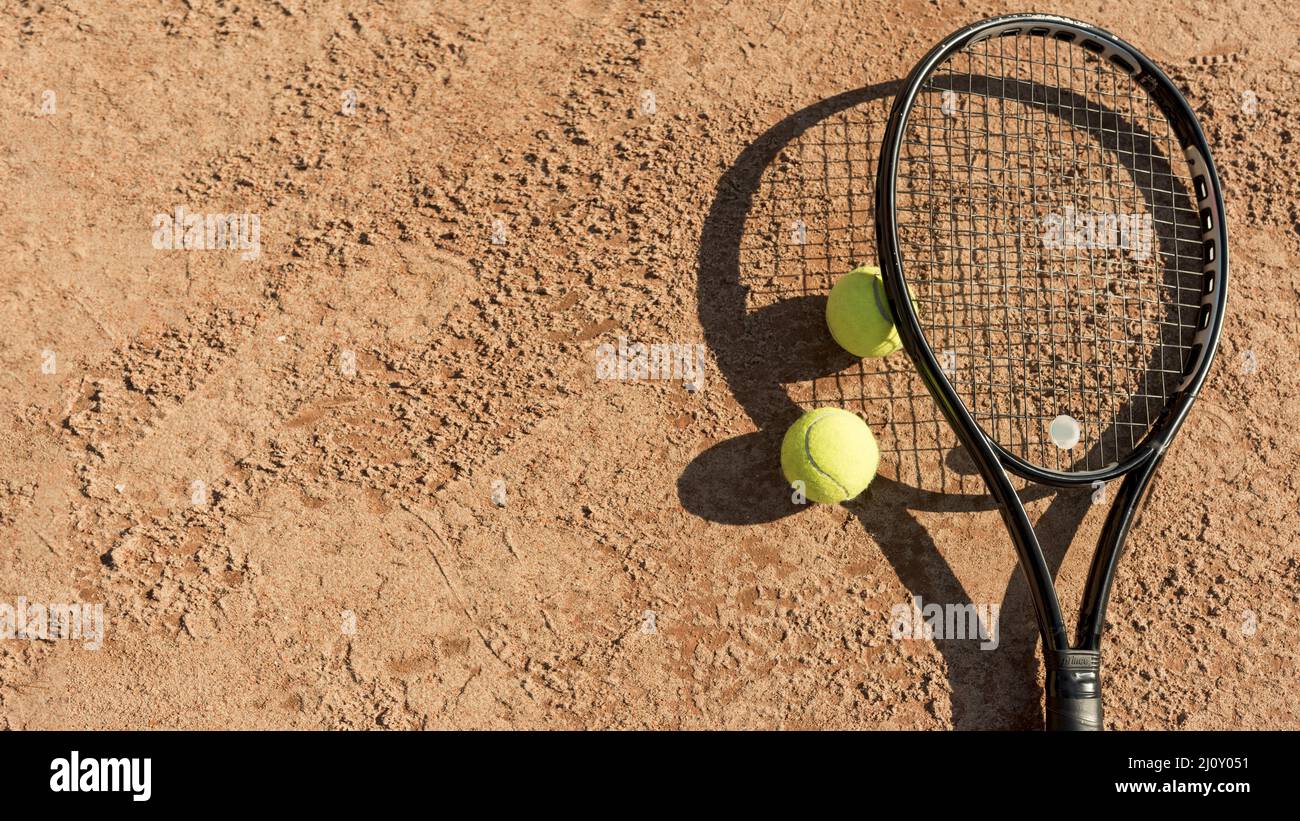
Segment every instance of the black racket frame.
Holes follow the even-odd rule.
[[[1226,304],[1228,269],[1228,248],[1222,193],[1206,138],[1191,108],[1172,81],[1151,61],[1123,40],[1097,27],[1068,18],[1037,14],[1016,14],[987,19],[960,29],[940,43],[914,68],[894,102],[884,134],[876,184],[875,223],[881,269],[902,342],[936,402],[974,461],[1001,511],[1029,585],[1043,644],[1047,671],[1045,724],[1048,730],[1101,730],[1103,722],[1100,675],[1100,650],[1107,603],[1123,545],[1154,474],[1206,378],[1219,340]],[[951,55],[984,38],[1021,35],[1050,37],[1082,46],[1130,75],[1147,92],[1168,119],[1192,170],[1192,193],[1200,213],[1203,247],[1202,309],[1181,384],[1145,436],[1127,458],[1098,470],[1069,472],[1051,470],[1022,460],[986,436],[962,402],[928,345],[908,288],[897,240],[895,183],[908,116],[925,82]],[[1034,482],[1069,488],[1124,477],[1101,533],[1088,573],[1073,645],[1069,641],[1053,579],[1033,527],[1006,471]]]

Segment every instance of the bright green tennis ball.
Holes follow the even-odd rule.
[[[812,501],[830,504],[849,500],[861,493],[874,478],[879,460],[879,451],[873,435],[867,424],[856,414],[839,408],[821,407],[806,413],[790,427],[783,440],[781,452],[782,469],[788,483],[803,482],[805,496]]]
[[[826,310],[827,323],[833,337],[842,348],[858,357],[882,357],[897,351],[902,345],[887,301],[882,277],[877,267],[860,266],[836,282],[829,294]]]

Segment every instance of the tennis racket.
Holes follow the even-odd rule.
[[[1046,664],[1046,728],[1088,730],[1103,728],[1099,653],[1106,606],[1123,545],[1151,479],[1207,376],[1223,324],[1229,255],[1221,190],[1205,137],[1190,106],[1163,72],[1133,47],[1097,27],[1055,16],[1012,14],[963,27],[934,48],[912,71],[890,110],[878,166],[875,227],[882,270],[903,343],[927,387],[1000,507],[1031,591]],[[1088,572],[1073,643],[1069,639],[1053,579],[1034,530],[1007,472],[1037,484],[1099,487],[1121,477]]]

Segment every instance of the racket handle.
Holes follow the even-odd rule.
[[[1048,650],[1046,680],[1046,729],[1050,731],[1098,731],[1103,729],[1103,716],[1100,683],[1100,655],[1098,651],[1075,650],[1054,651]]]

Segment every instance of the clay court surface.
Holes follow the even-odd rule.
[[[137,3],[0,2],[0,601],[103,605],[103,641],[0,639],[0,728],[1035,728],[1041,725],[1041,666],[1029,603],[1005,529],[900,354],[865,367],[838,350],[821,320],[825,290],[854,261],[874,262],[870,210],[876,145],[893,86],[938,39],[967,22],[1016,9],[980,2],[388,3],[182,1]],[[1300,24],[1290,3],[1143,2],[1038,7],[1102,25],[1147,52],[1182,86],[1204,125],[1224,184],[1232,258],[1229,306],[1219,355],[1204,391],[1164,464],[1119,571],[1104,648],[1108,728],[1300,728],[1300,534],[1297,479],[1300,306]],[[779,437],[802,410],[823,403],[859,411],[882,439],[882,473],[862,497],[845,506],[794,506],[778,468]],[[818,263],[788,256],[786,202],[827,144],[857,173],[843,190],[850,240]],[[1104,511],[1087,492],[1033,492],[1027,494],[1072,618]],[[911,601],[1001,607],[998,646],[893,637],[890,612]],[[157,249],[155,215],[188,213],[257,216],[259,251]],[[703,357],[701,378],[601,378],[601,353],[638,343]]]

